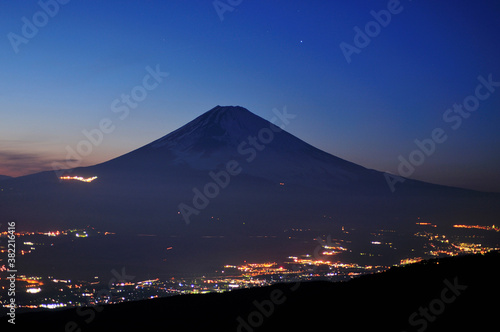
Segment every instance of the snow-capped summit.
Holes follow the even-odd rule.
[[[173,132],[149,144],[150,148],[170,147],[174,147],[179,150],[191,148],[197,151],[206,149],[210,142],[216,146],[218,141],[228,144],[236,145],[249,135],[253,134],[261,128],[268,125],[267,121],[255,115],[243,107],[237,106],[216,106]]]
[[[232,160],[236,160],[242,168],[244,174],[254,176],[277,183],[288,182],[302,185],[326,188],[338,185],[344,185],[370,177],[373,181],[374,172],[324,152],[304,142],[280,128],[282,124],[277,120],[274,124],[239,106],[217,106],[169,134],[137,150],[142,155],[154,155],[155,159],[163,155],[169,157],[164,163],[183,165],[196,170],[214,170],[223,168],[226,163]],[[136,153],[132,152],[126,156],[130,158]],[[383,177],[379,174],[378,180],[382,181]]]

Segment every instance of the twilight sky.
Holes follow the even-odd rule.
[[[121,155],[165,135],[217,105],[240,105],[268,120],[274,116],[273,108],[297,115],[285,129],[309,143],[332,154],[367,167],[430,182],[474,189],[500,192],[500,82],[500,5],[497,0],[473,2],[459,1],[349,1],[245,0],[97,1],[69,0],[11,1],[0,3],[0,28],[3,36],[0,41],[0,174],[18,176],[51,169],[51,162],[66,163],[68,148],[77,151],[79,143],[101,126],[89,153],[81,159],[80,165],[92,165]],[[401,174],[400,158],[415,163],[411,174]],[[421,153],[415,139],[425,144]],[[429,143],[434,131],[437,143]]]

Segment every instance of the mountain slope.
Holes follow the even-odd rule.
[[[0,181],[5,180],[13,178],[12,177],[4,175],[0,175]]]
[[[402,229],[418,220],[425,220],[441,226],[455,224],[497,224],[500,213],[500,195],[491,194],[441,186],[409,180],[399,184],[396,192],[390,191],[383,174],[346,161],[317,149],[241,107],[218,107],[205,113],[172,133],[129,153],[101,164],[58,172],[46,172],[0,181],[0,224],[15,219],[17,230],[40,231],[94,227],[99,230],[112,232],[124,236],[103,241],[102,251],[115,253],[104,260],[98,249],[78,249],[79,259],[73,259],[62,249],[57,260],[52,255],[40,256],[27,264],[34,274],[54,266],[71,274],[84,266],[87,273],[100,273],[119,261],[141,274],[148,267],[152,272],[201,273],[215,269],[229,261],[280,259],[298,251],[309,252],[314,249],[314,241],[293,239],[284,231],[294,228],[310,229],[312,237],[322,234],[334,234],[343,226],[376,229],[395,227]],[[163,244],[138,246],[132,253],[137,260],[128,259],[130,243],[138,243],[137,234],[150,234],[174,243],[177,249],[169,251],[167,260],[163,259]],[[97,178],[91,182],[58,179],[58,175]],[[160,254],[151,255],[151,250],[160,250]]]
[[[236,160],[242,168],[242,174],[259,177],[275,183],[287,181],[305,186],[324,187],[346,184],[375,174],[369,170],[326,153],[304,142],[276,126],[241,107],[225,107],[217,106],[175,131],[135,151],[109,162],[116,163],[136,158],[139,153],[143,159],[150,155],[156,160],[161,154],[169,164],[186,166],[192,169],[208,171],[224,167],[226,163],[232,160]]]
[[[279,231],[286,227],[319,224],[324,225],[324,216],[343,223],[378,224],[413,221],[416,216],[424,216],[437,222],[448,223],[479,218],[484,222],[496,221],[500,213],[499,195],[489,194],[441,186],[410,180],[398,184],[398,189],[394,194],[389,188],[383,173],[368,169],[319,150],[241,107],[225,107],[217,106],[172,133],[129,153],[101,164],[58,172],[45,172],[3,181],[0,196],[0,211],[5,218],[22,220],[26,228],[71,227],[95,224],[105,227],[132,231],[140,227],[148,231],[186,232],[189,223],[189,231],[246,232],[243,228],[262,231]],[[97,177],[92,183],[58,180],[57,175]],[[207,223],[214,216],[221,220],[219,224]]]

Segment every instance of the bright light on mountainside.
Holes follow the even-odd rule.
[[[97,176],[92,177],[88,178],[86,178],[79,176],[64,176],[59,178],[62,180],[75,180],[83,182],[87,182],[88,183],[93,181],[98,178],[97,177]]]

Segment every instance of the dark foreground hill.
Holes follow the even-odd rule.
[[[293,284],[278,284],[267,287],[239,290],[221,294],[187,295],[104,306],[100,312],[93,308],[73,309],[59,311],[18,314],[16,318],[16,327],[25,331],[41,330],[58,331],[243,331],[368,331],[498,331],[498,318],[500,289],[497,268],[500,262],[500,253],[492,252],[485,255],[471,255],[427,261],[404,267],[392,268],[386,272],[357,278],[347,282],[337,283],[316,281]],[[8,325],[4,316],[1,322],[2,328]]]

